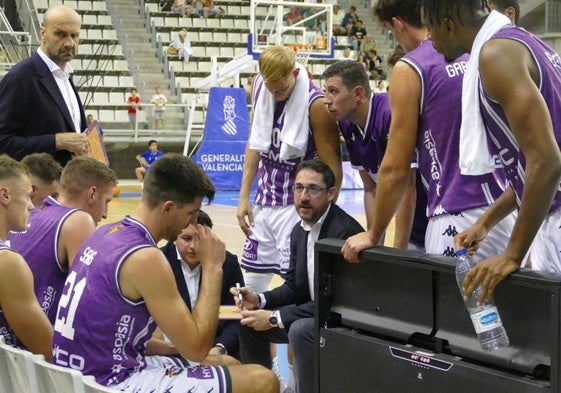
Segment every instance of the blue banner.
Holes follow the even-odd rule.
[[[209,176],[218,190],[239,190],[241,185],[245,155],[245,149],[249,134],[249,115],[247,107],[246,94],[244,88],[224,88],[214,87],[210,89],[208,109],[202,142],[193,159],[202,167]]]

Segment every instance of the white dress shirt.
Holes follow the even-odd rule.
[[[78,133],[82,132],[81,127],[81,112],[77,97],[69,80],[70,76],[74,71],[70,64],[68,62],[63,70],[56,64],[39,48],[37,51],[38,54],[46,64],[53,75],[56,82],[63,97],[74,124],[74,131]],[[64,132],[70,130],[59,130]]]

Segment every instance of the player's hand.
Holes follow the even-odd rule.
[[[91,149],[90,145],[89,140],[86,134],[83,133],[69,132],[55,134],[56,150],[65,150],[69,151],[77,156],[86,155],[90,153]]]
[[[194,241],[196,252],[200,259],[203,268],[209,268],[216,267],[221,269],[226,257],[225,250],[225,245],[210,228],[199,224],[197,224],[197,233],[195,234]]]
[[[356,263],[361,261],[358,256],[359,252],[365,249],[373,247],[377,244],[377,242],[373,242],[368,232],[362,232],[348,238],[343,246],[341,251],[344,257],[347,261],[351,263]]]
[[[237,216],[238,222],[241,229],[246,236],[249,236],[251,233],[251,227],[254,225],[253,210],[249,199],[240,199],[238,204],[236,216]]]
[[[463,284],[464,302],[470,299],[474,290],[481,284],[481,290],[477,300],[478,304],[483,304],[484,301],[492,298],[495,289],[498,284],[511,273],[519,269],[519,262],[510,259],[503,254],[501,254],[494,257],[481,261],[473,268],[469,271],[465,278]]]
[[[455,249],[458,250],[462,248],[466,248],[469,254],[475,253],[479,248],[481,244],[488,234],[488,230],[483,226],[476,223],[471,227],[456,235],[454,239]]]
[[[242,318],[240,322],[242,325],[250,327],[257,331],[263,331],[271,329],[271,326],[269,322],[269,318],[272,312],[273,311],[267,310],[253,310],[251,311],[242,311]]]

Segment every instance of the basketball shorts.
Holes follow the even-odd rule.
[[[446,214],[437,216],[430,218],[428,223],[425,240],[425,244],[426,252],[429,253],[453,257],[457,256],[454,246],[454,237],[461,232],[472,226],[488,207],[481,207],[454,214]],[[502,253],[505,249],[511,234],[514,223],[516,217],[516,213],[512,213],[497,224],[490,232],[477,251],[474,256],[475,260],[479,261]]]
[[[294,226],[298,223],[300,219],[295,209],[294,205],[280,206],[262,206],[258,205],[253,207],[254,225],[251,229],[251,234],[247,237],[245,242],[241,260],[241,266],[248,271],[264,273],[285,273],[289,266],[290,254],[290,235]]]
[[[561,207],[547,216],[544,220],[534,240],[530,249],[530,253],[531,269],[538,270],[561,274]]]
[[[112,387],[126,392],[153,393],[183,393],[187,392],[196,393],[206,393],[210,392],[221,393],[231,392],[231,381],[229,371],[224,367],[202,366],[185,366],[177,359],[171,357],[159,356],[146,356],[147,366],[146,368],[136,373],[121,383]]]

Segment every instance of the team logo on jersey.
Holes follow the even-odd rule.
[[[452,257],[456,257],[457,256],[455,252],[454,248],[451,247],[447,247],[442,254],[444,256]]]
[[[122,229],[123,225],[121,224],[116,224],[108,229],[107,234],[109,235],[114,233]]]
[[[455,226],[449,225],[447,229],[442,233],[443,236],[447,236],[452,237],[456,236],[458,233]]]
[[[431,181],[435,183],[435,191],[440,198],[441,194],[441,189],[440,180],[442,172],[442,166],[438,154],[436,147],[436,143],[432,134],[431,130],[424,131],[424,137],[423,142],[426,149],[429,154],[430,158],[430,163],[429,167],[430,173],[430,177]]]
[[[177,366],[173,366],[166,368],[164,372],[165,372],[165,376],[172,377],[181,374],[184,370],[184,369]]]

